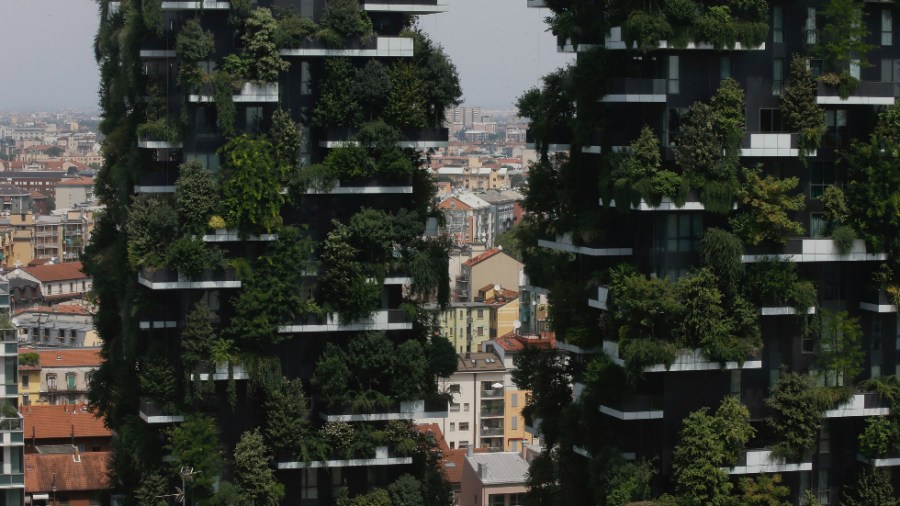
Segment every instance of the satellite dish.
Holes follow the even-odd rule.
[[[501,290],[501,286],[499,284],[495,284],[493,287],[493,289],[495,292],[499,292]]]
[[[513,324],[514,329],[517,330],[521,328],[521,321],[517,320],[515,320]]]

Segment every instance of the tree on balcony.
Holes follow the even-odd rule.
[[[855,90],[859,83],[858,79],[852,76],[850,70],[852,66],[865,67],[872,65],[867,61],[866,53],[875,47],[865,42],[869,32],[864,19],[862,4],[852,0],[830,0],[821,12],[822,17],[826,21],[819,42],[813,49],[832,73],[820,77],[820,81],[837,87],[840,97],[845,98]]]
[[[362,112],[359,102],[354,100],[353,91],[354,87],[353,74],[353,68],[348,58],[327,58],[325,62],[325,69],[320,88],[321,90],[313,112],[312,121],[314,125],[322,127],[355,127],[362,121]]]
[[[256,504],[272,506],[278,505],[285,494],[285,486],[276,479],[275,474],[269,463],[271,457],[259,429],[255,428],[242,434],[234,450],[235,480],[240,490],[243,500],[250,504]]]
[[[191,477],[190,492],[191,501],[200,502],[215,496],[215,485],[219,480],[225,465],[220,446],[220,434],[215,419],[205,415],[195,414],[186,417],[183,422],[166,431],[167,440],[164,448],[170,453],[173,459],[171,465],[172,475],[177,477],[184,466],[193,468],[194,473]]]
[[[323,28],[331,30],[343,38],[352,37],[366,38],[372,33],[372,23],[365,11],[361,9],[358,0],[330,0],[327,5],[321,24]]]
[[[627,209],[626,205],[639,206],[641,198],[653,206],[658,206],[663,197],[670,197],[678,206],[683,204],[688,191],[687,184],[679,174],[662,168],[659,139],[650,127],[646,126],[641,130],[640,136],[632,142],[630,152],[616,159],[610,175],[612,182],[612,193],[619,209]]]
[[[244,49],[240,57],[247,62],[248,71],[245,78],[249,80],[261,82],[270,82],[277,81],[279,74],[289,68],[289,63],[280,56],[280,50],[276,42],[278,25],[271,12],[268,8],[256,8],[245,21],[245,30],[242,38],[244,45]],[[328,2],[330,7],[332,2]]]
[[[142,477],[140,485],[135,491],[135,496],[138,506],[168,506],[168,500],[164,496],[170,492],[168,480],[156,472],[149,472]]]
[[[773,447],[773,451],[776,455],[796,461],[800,459],[806,449],[813,447],[822,424],[823,414],[832,404],[830,397],[821,389],[813,387],[808,376],[796,373],[784,372],[772,389],[770,395],[764,402],[775,414],[765,420],[779,439]]]
[[[737,193],[738,200],[741,205],[738,214],[730,218],[729,222],[735,234],[747,245],[754,246],[765,243],[784,244],[789,236],[801,236],[804,232],[802,225],[791,218],[792,214],[803,209],[805,202],[805,194],[794,192],[799,184],[799,178],[795,177],[782,179],[767,175],[763,178],[761,169],[746,169],[742,171],[742,183]]]
[[[282,193],[283,183],[286,179],[285,167],[277,165],[273,155],[273,145],[266,139],[252,139],[245,134],[232,139],[222,148],[225,161],[225,176],[223,186],[223,205],[227,224],[237,229],[242,238],[252,234],[270,233],[281,224],[281,208],[285,201],[285,197]]]
[[[185,234],[202,234],[207,230],[210,217],[215,214],[218,208],[219,200],[218,186],[209,171],[205,169],[199,161],[190,161],[181,165],[178,179],[175,184],[175,207],[181,232]]]
[[[784,88],[782,99],[782,111],[784,116],[786,128],[792,132],[799,132],[799,144],[801,159],[805,164],[807,153],[819,147],[823,136],[826,130],[824,111],[816,102],[816,82],[813,76],[807,60],[798,54],[794,54],[791,61],[790,72],[790,80]]]
[[[399,61],[390,66],[389,74],[392,86],[389,92],[384,114],[387,121],[392,125],[403,128],[423,128],[427,125],[426,112],[426,103],[424,97],[424,84],[415,67],[411,64]]]
[[[866,467],[860,473],[855,484],[844,487],[841,504],[848,506],[894,506],[898,504],[898,500],[888,475],[873,467]]]

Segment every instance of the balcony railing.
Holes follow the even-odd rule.
[[[853,395],[850,399],[830,410],[825,411],[825,418],[835,418],[865,416],[887,416],[890,412],[890,407],[888,403],[884,401],[878,393],[874,392],[866,392]]]
[[[483,417],[489,417],[504,416],[504,408],[501,404],[500,406],[482,405],[480,411],[480,415]]]
[[[489,389],[481,390],[481,398],[504,398],[505,389],[502,387],[498,388],[493,388]]]
[[[504,427],[482,427],[481,432],[481,437],[503,436],[504,432]]]
[[[24,473],[15,473],[13,474],[0,474],[0,488],[6,489],[11,488],[20,488],[24,487]]]
[[[312,461],[308,462],[294,461],[278,461],[277,466],[278,470],[319,468],[358,467],[380,466],[393,465],[406,465],[412,463],[412,457],[398,455],[390,448],[386,446],[380,446],[375,448],[375,452],[374,456],[368,455],[360,455],[350,459],[338,458],[321,461]]]
[[[371,421],[406,420],[425,418],[442,418],[447,416],[448,404],[444,397],[434,396],[425,399],[406,401],[398,401],[387,407],[379,407],[362,413],[348,405],[323,409],[320,414],[321,418],[329,422],[348,422]]]
[[[138,281],[143,285],[155,290],[178,289],[204,289],[227,288],[241,288],[241,282],[238,277],[236,270],[231,268],[213,271],[205,271],[195,277],[187,278],[172,270],[166,269],[143,268],[139,274]]]
[[[623,78],[625,79],[611,79],[609,93],[600,101],[607,102],[665,102],[667,82],[663,79]]]
[[[878,289],[870,288],[863,293],[860,302],[860,309],[871,312],[884,313],[896,313],[898,309],[891,297],[882,289]]]
[[[156,401],[149,398],[141,398],[139,401],[140,404],[139,415],[145,422],[153,424],[162,423],[179,423],[184,421],[184,416],[176,413],[172,409],[167,409]]]
[[[868,252],[864,241],[860,239],[854,240],[849,252],[841,253],[832,239],[812,238],[790,238],[784,245],[751,247],[745,248],[745,253],[742,257],[742,262],[750,263],[773,259],[795,262],[853,261],[884,261],[887,257],[885,253],[878,253]]]
[[[730,474],[734,475],[807,471],[812,471],[811,458],[804,458],[799,462],[788,462],[784,457],[775,457],[770,450],[764,449],[758,449],[756,450],[747,450],[741,453],[734,467],[724,469]]]
[[[399,147],[421,148],[436,147],[444,147],[448,142],[449,130],[445,128],[403,128],[400,133],[400,139],[397,143]],[[329,128],[324,131],[324,140],[321,144],[325,147],[334,147],[346,143],[353,142],[359,130],[353,128]]]
[[[817,83],[817,103],[822,104],[855,104],[878,105],[889,105],[894,103],[895,97],[900,96],[900,85],[895,83],[875,82],[862,81],[854,91],[845,99],[840,97],[838,92],[838,88],[821,82]]]
[[[23,418],[20,412],[17,417],[0,417],[0,431],[23,431]]]

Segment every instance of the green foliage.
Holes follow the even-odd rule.
[[[269,446],[273,448],[277,455],[301,456],[307,461],[316,458],[327,457],[328,451],[327,446],[318,444],[310,435],[308,402],[303,392],[303,385],[300,379],[289,380],[281,376],[266,392],[266,399],[264,404],[266,415],[266,429],[265,433]]]
[[[393,82],[389,68],[377,60],[371,59],[363,67],[355,70],[353,82],[353,94],[364,110],[369,121],[380,117],[393,91]]]
[[[268,133],[274,149],[274,157],[277,164],[283,167],[282,172],[285,176],[295,173],[301,166],[300,154],[303,143],[303,137],[299,125],[292,120],[290,112],[279,108],[272,114],[272,125]],[[283,183],[287,183],[287,178]]]
[[[263,350],[289,336],[278,333],[278,326],[291,323],[319,312],[318,308],[308,293],[311,289],[309,276],[303,270],[312,268],[313,244],[307,235],[293,227],[283,227],[278,230],[278,238],[270,246],[267,255],[259,257],[254,264],[251,272],[242,276],[242,290],[239,296],[233,300],[235,311],[229,330],[232,339],[244,348]]]
[[[170,492],[166,478],[155,472],[145,474],[142,478],[140,485],[135,491],[134,497],[138,506],[168,506],[168,501],[166,497],[162,497]]]
[[[681,303],[681,310],[676,314],[677,322],[673,330],[679,345],[690,349],[701,348],[707,357],[718,357],[730,347],[723,344],[723,337],[731,335],[733,330],[723,306],[722,293],[718,290],[716,276],[708,269],[700,269],[691,275],[680,278],[675,285],[675,295]]]
[[[534,135],[537,150],[541,155],[540,163],[546,163],[548,144],[555,142],[554,137],[571,131],[575,117],[575,108],[569,88],[569,84],[572,78],[572,72],[570,68],[563,68],[543,77],[543,86],[539,88],[531,88],[518,98],[516,104],[519,116],[530,120],[530,128]]]
[[[456,67],[444,51],[441,45],[431,41],[423,31],[416,30],[411,32],[404,32],[400,35],[413,37],[414,43],[414,55],[412,60],[422,82],[422,90],[430,126],[440,127],[444,120],[444,112],[446,108],[461,105],[462,91]]]
[[[194,474],[190,479],[189,489],[192,501],[201,501],[212,496],[215,484],[219,479],[224,467],[224,459],[220,450],[219,430],[214,419],[205,415],[193,414],[185,417],[183,422],[166,431],[167,439],[165,448],[173,458],[171,465],[173,471],[176,475],[184,465],[193,468]]]
[[[353,498],[343,497],[337,499],[335,506],[393,506],[391,495],[386,489],[377,488],[367,493],[355,496]]]
[[[795,461],[801,458],[805,450],[813,447],[823,423],[822,418],[824,410],[829,408],[830,402],[821,390],[812,386],[809,377],[795,373],[783,373],[771,391],[770,395],[765,401],[766,406],[774,411],[774,415],[766,419],[766,423],[780,439],[773,449],[779,455]]]
[[[158,266],[162,264],[169,248],[169,241],[175,236],[178,225],[178,215],[168,200],[158,197],[147,197],[133,200],[128,211],[128,219],[125,231],[128,235],[128,262],[132,269],[148,266]]]
[[[825,124],[824,111],[816,102],[816,82],[806,59],[798,54],[794,54],[791,61],[790,74],[790,80],[784,88],[782,96],[782,111],[786,128],[790,131],[799,133],[799,143],[801,158],[805,163],[807,153],[819,147],[826,128]]]
[[[790,213],[802,210],[805,202],[805,196],[801,193],[791,195],[800,182],[798,177],[779,179],[769,175],[761,178],[761,169],[743,169],[743,182],[738,193],[739,200],[742,205],[740,213],[730,219],[730,224],[735,233],[748,245],[753,246],[768,242],[784,244],[789,236],[803,235],[804,230],[800,223],[791,219]]]
[[[529,402],[523,410],[523,416],[543,419],[541,439],[543,443],[551,447],[561,438],[557,422],[560,418],[562,409],[572,401],[572,391],[570,385],[570,375],[563,355],[555,350],[547,350],[534,347],[527,347],[514,358],[515,369],[512,374],[512,379],[520,389],[532,391]],[[533,465],[530,472],[534,472],[535,466]]]
[[[175,208],[182,234],[201,234],[207,230],[210,217],[216,213],[219,200],[217,183],[199,161],[190,161],[181,165],[179,176],[175,185]]]
[[[354,127],[358,125],[363,117],[361,107],[353,95],[354,86],[352,66],[348,58],[330,58],[325,60],[325,68],[320,87],[321,91],[313,111],[312,121],[314,125],[322,127]]]
[[[213,314],[205,303],[201,301],[195,304],[192,310],[188,313],[181,336],[182,360],[185,364],[185,369],[190,369],[202,360],[210,359],[216,336],[215,330],[212,325]]]
[[[426,104],[423,93],[424,83],[413,65],[399,61],[390,66],[389,72],[391,87],[388,93],[384,114],[387,121],[392,125],[403,128],[422,128],[427,125]]]
[[[278,47],[283,48],[295,48],[300,47],[303,43],[312,39],[316,35],[320,28],[312,19],[301,17],[295,10],[291,10],[286,14],[278,19],[275,41]]]
[[[216,106],[217,118],[217,127],[220,134],[227,138],[233,136],[235,131],[235,123],[236,109],[233,100],[233,94],[235,90],[235,79],[233,76],[240,74],[233,74],[234,69],[223,68],[223,70],[214,73],[209,77],[213,100]]]
[[[157,35],[161,35],[163,31],[162,16],[162,0],[143,0],[141,3],[141,16],[146,30]]]
[[[762,474],[754,478],[741,478],[739,483],[741,489],[740,504],[747,506],[789,506],[790,488],[782,484],[782,479],[780,474],[767,475],[768,474]]]
[[[283,187],[282,182],[286,180],[285,167],[278,165],[273,156],[273,146],[269,141],[262,139],[252,139],[246,135],[241,135],[230,140],[222,149],[225,161],[225,180],[223,184],[223,207],[226,211],[225,218],[228,225],[236,228],[243,238],[251,234],[270,233],[281,224],[280,210],[285,201],[285,197],[281,192]]]
[[[171,365],[160,359],[154,359],[143,362],[137,376],[142,393],[168,408],[173,407],[176,397],[177,385],[174,370]]]
[[[844,189],[850,213],[850,221],[854,228],[874,251],[887,251],[892,258],[897,258],[900,251],[900,201],[897,197],[900,193],[900,171],[895,170],[900,154],[900,105],[891,105],[881,112],[874,130],[867,142],[854,142],[847,155],[849,183]]]
[[[176,122],[163,117],[157,119],[151,120],[141,124],[137,127],[137,135],[138,139],[148,141],[162,141],[177,144],[181,142],[183,133],[181,126]]]
[[[816,367],[824,375],[826,386],[839,386],[850,385],[861,372],[865,355],[861,345],[862,332],[858,319],[849,315],[846,311],[834,312],[824,309],[821,312],[822,329],[816,352]]]
[[[842,189],[835,185],[828,185],[818,199],[822,201],[824,208],[824,214],[826,219],[833,224],[839,224],[847,222],[850,216],[850,211],[846,197]]]
[[[699,246],[700,261],[711,270],[718,279],[720,290],[727,296],[733,296],[738,290],[739,284],[744,272],[744,264],[740,261],[743,253],[743,246],[740,240],[734,235],[724,230],[716,228],[707,228],[701,240]]]
[[[280,56],[280,50],[276,42],[278,25],[271,12],[268,8],[256,8],[245,22],[245,31],[243,37],[244,47],[242,58],[249,62],[249,71],[245,78],[251,80],[265,82],[277,81],[280,72],[285,71],[289,68],[289,63]]]
[[[404,474],[386,488],[390,496],[392,506],[426,506],[422,495],[422,485],[416,478],[409,474]]]
[[[668,339],[670,330],[675,326],[677,314],[680,308],[671,285],[666,279],[650,279],[630,269],[620,267],[610,272],[609,300],[609,313],[620,340],[655,338],[654,339]]]
[[[285,493],[284,485],[278,482],[272,469],[269,464],[271,457],[258,428],[250,431],[243,433],[234,450],[235,480],[243,493],[243,497],[252,504],[278,506]]]
[[[756,432],[749,422],[749,411],[737,400],[731,397],[726,397],[714,415],[709,414],[706,408],[693,412],[684,420],[680,433],[680,440],[674,451],[673,473],[676,489],[681,497],[691,504],[729,505],[731,491],[733,487],[726,472],[720,468],[734,465],[739,453]]]
[[[841,505],[846,506],[895,506],[899,503],[888,475],[879,469],[871,467],[865,467],[860,474],[855,485],[844,488]]]
[[[188,19],[183,25],[176,39],[175,47],[177,56],[189,62],[196,62],[206,60],[213,52],[215,45],[215,40],[211,31],[204,30],[197,19]]]
[[[814,49],[815,53],[823,59],[828,68],[838,72],[847,71],[852,62],[859,61],[860,66],[869,66],[865,54],[875,46],[864,42],[869,34],[863,15],[862,5],[854,0],[829,0],[821,12],[821,16],[825,22],[818,43]]]
[[[650,461],[642,460],[631,462],[623,462],[608,468],[604,474],[606,506],[626,506],[634,502],[649,499],[651,495],[651,480],[657,472]]]
[[[655,12],[651,13],[640,10],[632,10],[622,27],[623,38],[628,48],[636,46],[639,50],[648,51],[658,48],[661,40],[670,40],[673,35],[673,31],[663,12]]]
[[[671,197],[674,201],[683,203],[687,190],[686,184],[681,176],[671,171],[662,169],[659,141],[653,130],[645,126],[636,140],[632,142],[630,153],[614,159],[614,166],[611,175],[614,197],[623,207],[629,203],[636,207],[642,198],[653,206],[659,205],[663,197]]]
[[[425,352],[431,369],[430,374],[436,377],[448,378],[455,372],[458,366],[456,353],[452,343],[447,338],[440,336],[432,336],[425,348]]]
[[[19,366],[32,367],[40,365],[40,355],[36,352],[28,352],[26,353],[20,353],[18,357],[18,362]]]
[[[853,228],[847,225],[838,225],[831,233],[831,237],[833,240],[839,254],[844,255],[848,254],[852,249],[853,243],[856,238],[856,234]]]
[[[870,459],[889,455],[894,452],[900,450],[900,426],[897,422],[895,414],[889,417],[884,417],[876,416],[867,418],[865,430],[858,437],[860,454]]]
[[[170,246],[166,260],[166,267],[179,273],[189,278],[193,278],[207,270],[214,270],[224,267],[224,254],[220,248],[213,246],[208,246],[200,239],[189,237],[182,237],[174,241]]]
[[[372,23],[367,14],[360,8],[358,0],[330,0],[327,5],[321,24],[324,28],[330,29],[343,37],[368,37],[372,31]]]
[[[798,273],[797,264],[788,261],[774,258],[746,265],[746,275],[743,280],[744,294],[758,305],[787,305],[796,309],[797,314],[802,315],[806,314],[808,308],[816,306],[817,300],[817,294],[815,286],[811,282],[801,280]]]

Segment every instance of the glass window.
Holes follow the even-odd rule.
[[[815,238],[819,238],[824,237],[828,226],[828,222],[823,213],[810,213],[810,237]]]
[[[677,94],[680,92],[679,75],[679,55],[670,55],[668,61],[668,94]]]
[[[29,388],[30,382],[30,377],[28,374],[25,374],[21,375],[21,383],[23,388]]]
[[[699,238],[703,233],[703,219],[701,214],[695,214],[680,213],[667,215],[667,234],[666,251],[671,252],[690,252],[695,250]]]
[[[76,389],[76,375],[73,373],[68,373],[66,376],[67,389],[72,390]]]
[[[731,63],[731,57],[725,56],[720,58],[720,79],[724,80],[729,78],[732,76]]]
[[[825,111],[826,129],[826,133],[824,139],[825,146],[830,148],[843,147],[846,141],[847,133],[847,110],[841,109],[837,110],[829,110]]]
[[[456,426],[455,422],[450,422],[449,427],[449,431],[451,432],[455,431],[456,427]]]
[[[807,10],[807,16],[805,29],[806,33],[806,44],[813,45],[817,43],[816,18],[816,7],[808,7]]]
[[[250,134],[254,134],[258,133],[262,130],[263,110],[262,106],[250,106],[246,108],[246,124],[245,131]]]
[[[505,506],[505,501],[506,497],[505,494],[489,494],[488,506]]]
[[[317,469],[303,469],[301,475],[301,499],[318,499],[317,480]]]
[[[470,410],[470,404],[468,403],[464,403],[463,408],[463,409],[465,412],[469,412]]]
[[[56,384],[56,374],[48,374],[46,378],[47,382],[48,389],[52,390],[56,390],[57,385]]]
[[[762,108],[760,111],[760,132],[766,133],[783,132],[782,113],[781,109],[770,109]]]
[[[780,96],[782,95],[784,84],[784,58],[773,58],[773,74],[772,91],[773,95]]]
[[[469,442],[467,441],[460,441],[458,445],[459,450],[460,449],[464,449],[468,448],[469,444]]]
[[[518,421],[519,417],[517,416],[512,416],[510,420],[510,426],[512,430],[518,430]]]
[[[509,506],[521,506],[525,504],[525,494],[519,493],[515,494],[509,494]]]
[[[882,9],[881,14],[881,46],[892,46],[892,13],[890,9]]]
[[[449,394],[450,393],[456,393],[456,394],[460,393],[461,389],[460,385],[458,384],[451,384],[448,389]]]
[[[511,393],[511,407],[518,407],[518,395],[517,393],[513,393],[512,395]]]
[[[783,43],[783,12],[781,6],[773,6],[773,43]]]
[[[817,198],[822,195],[826,187],[836,183],[836,166],[832,163],[817,162],[811,164],[810,189],[810,198]]]
[[[477,318],[483,318],[483,309],[478,309],[477,312]]]
[[[449,411],[454,412],[459,412],[460,410],[460,404],[451,402],[449,406]]]
[[[882,323],[880,319],[874,319],[871,323],[871,350],[880,350],[882,347]]]
[[[459,425],[459,430],[462,431],[468,431],[469,429],[469,423],[467,422],[460,422]]]

